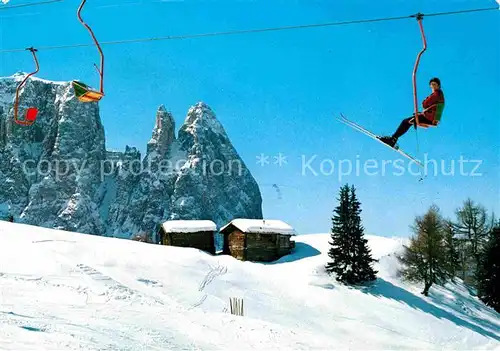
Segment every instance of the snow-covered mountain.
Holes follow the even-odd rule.
[[[123,237],[127,238],[141,231],[152,232],[158,222],[169,219],[209,219],[221,226],[236,217],[262,218],[262,198],[257,184],[231,143],[224,129],[210,108],[201,101],[189,110],[176,138],[174,118],[163,106],[159,107],[151,139],[147,146],[147,153],[143,159],[136,148],[127,146],[124,152],[106,152],[104,128],[101,123],[98,103],[80,103],[75,96],[70,82],[53,82],[31,77],[20,93],[21,110],[34,105],[40,110],[37,122],[30,127],[20,126],[13,122],[13,105],[16,87],[23,78],[24,74],[17,74],[0,80],[0,219],[12,214],[17,222],[84,233]]]
[[[375,266],[379,277],[373,287],[362,290],[339,285],[325,273],[324,265],[328,260],[328,233],[296,236],[296,251],[276,262],[265,264],[239,261],[229,256],[212,256],[196,249],[161,246],[120,239],[78,234],[0,221],[0,349],[115,350],[436,350],[498,350],[500,346],[500,319],[498,314],[483,304],[460,283],[431,288],[429,298],[420,294],[422,287],[402,283],[397,276],[398,263],[396,257],[402,246],[403,239],[367,236],[374,257],[380,260]],[[230,297],[243,299],[244,316],[235,316],[228,313]]]

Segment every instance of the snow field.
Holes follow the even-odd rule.
[[[381,349],[416,350],[472,350],[500,349],[500,320],[497,313],[486,307],[460,283],[432,288],[428,298],[420,294],[421,287],[401,282],[397,276],[398,263],[396,257],[405,240],[367,235],[373,255],[380,261],[376,264],[379,279],[372,287],[363,289],[342,286],[326,275],[324,265],[327,259],[329,234],[295,235],[296,248],[295,252],[271,264],[238,261],[230,256],[212,256],[195,249],[159,246],[127,240],[71,233],[0,221],[0,349],[127,350],[244,350],[368,350]],[[230,297],[243,298],[245,316],[234,316],[228,313]]]

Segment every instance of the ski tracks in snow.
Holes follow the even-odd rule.
[[[47,249],[52,257],[63,266],[69,267],[70,272],[81,276],[84,285],[79,284],[77,287],[69,285],[68,287],[74,289],[80,293],[86,294],[86,303],[107,303],[112,300],[117,301],[127,302],[131,304],[136,303],[144,303],[150,305],[166,305],[175,306],[173,300],[166,295],[155,289],[157,282],[146,279],[135,279],[122,272],[118,274],[113,273],[111,269],[88,263],[79,262],[56,250],[52,249]],[[49,241],[37,241],[40,243]]]
[[[223,275],[227,273],[227,267],[222,265],[221,265],[218,261],[217,266],[214,267],[209,265],[210,269],[208,273],[207,273],[205,277],[200,284],[198,291],[203,291],[207,285],[211,283],[216,277]]]
[[[227,273],[227,267],[223,265],[221,265],[219,261],[216,266],[209,265],[210,269],[201,282],[199,286],[198,291],[203,292],[206,287],[212,282],[214,281],[214,279]],[[208,294],[204,293],[200,300],[192,305],[190,309],[196,308],[200,306],[204,303],[208,296]]]
[[[135,301],[139,300],[149,304],[158,304],[163,305],[165,304],[161,297],[153,296],[153,294],[149,294],[124,284],[99,270],[88,265],[80,263],[76,264],[76,266],[81,273],[86,276],[87,280],[90,284],[90,290],[100,296],[106,296],[106,302],[112,299],[116,300]],[[139,284],[143,284],[140,280]]]

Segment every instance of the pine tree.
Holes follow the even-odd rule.
[[[434,284],[438,284],[446,281],[449,276],[447,272],[447,262],[445,253],[444,226],[444,222],[440,214],[438,206],[432,206],[423,217],[416,217],[413,229],[415,235],[411,238],[410,243],[401,259],[404,266],[401,270],[403,278],[409,281],[416,282],[424,282],[424,287],[422,294],[427,296],[430,288]]]
[[[376,272],[373,268],[372,265],[376,260],[372,258],[370,249],[368,245],[368,240],[364,238],[364,228],[361,221],[361,205],[356,196],[354,186],[351,186],[350,201],[351,209],[350,214],[352,218],[352,237],[353,243],[352,245],[354,250],[353,259],[354,259],[353,268],[354,273],[357,282],[364,282],[376,280]]]
[[[486,305],[490,306],[500,313],[500,222],[491,230],[490,239],[485,247],[478,271],[478,296]]]
[[[330,248],[328,255],[331,259],[331,261],[327,263],[326,268],[327,272],[336,274],[337,280],[341,281],[345,280],[344,274],[349,260],[348,253],[349,253],[348,242],[348,237],[350,233],[349,220],[349,189],[347,185],[340,188],[339,198],[337,198],[339,205],[335,208],[333,217],[332,218],[332,222]]]
[[[331,247],[328,254],[332,261],[327,263],[326,267],[327,273],[335,273],[338,281],[350,284],[358,284],[376,279],[376,272],[371,265],[375,260],[371,256],[367,241],[364,237],[364,229],[362,225],[360,215],[361,211],[360,204],[355,194],[355,188],[345,185],[340,189],[339,204],[335,209],[332,219],[331,238],[330,242]]]

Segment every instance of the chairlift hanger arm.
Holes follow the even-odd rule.
[[[100,68],[95,65],[96,68],[100,77],[100,93],[104,95],[104,81],[103,83],[104,77],[104,55],[100,45],[95,36],[90,26],[86,23],[84,21],[81,16],[81,12],[87,0],[83,0],[78,9],[77,14],[78,18],[81,23],[89,32],[90,33],[95,44],[96,45],[100,55]]]
[[[28,126],[34,123],[34,119],[33,121],[27,120],[22,120],[18,119],[19,113],[19,95],[20,91],[23,87],[29,78],[39,72],[39,63],[37,58],[36,53],[38,50],[32,47],[28,48],[25,49],[29,51],[32,53],[32,54],[36,67],[35,71],[28,74],[22,81],[18,86],[16,90],[16,95],[14,105],[14,120],[17,124],[22,125]]]
[[[415,120],[414,127],[416,130],[418,123],[419,125],[418,116],[419,116],[418,109],[417,85],[416,79],[417,72],[421,56],[426,51],[427,47],[427,43],[422,22],[424,15],[420,13],[411,16],[416,18],[418,22],[421,35],[422,39],[423,46],[422,50],[418,53],[413,72],[413,84],[414,106]]]

